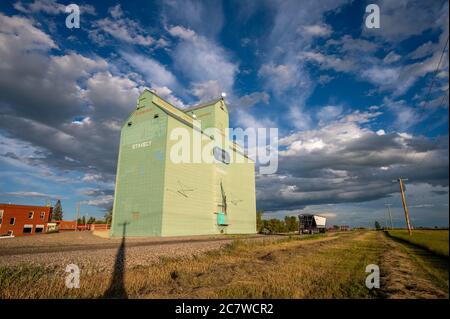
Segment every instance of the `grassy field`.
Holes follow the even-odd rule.
[[[367,231],[356,231],[327,235],[317,235],[305,237],[294,236],[255,242],[238,239],[224,249],[189,258],[165,258],[150,266],[138,266],[125,269],[119,266],[114,274],[82,270],[79,289],[69,289],[65,287],[64,279],[67,274],[50,269],[28,265],[0,268],[0,298],[381,298],[398,296],[409,298],[448,298],[448,288],[436,288],[409,253],[404,253],[402,245],[388,238],[383,232]],[[365,286],[366,268],[370,264],[380,265],[382,277],[383,289],[370,290]],[[395,271],[399,261],[406,262],[404,267],[412,273],[398,281],[399,275]],[[418,287],[407,286],[416,281]],[[411,294],[414,290],[419,291],[416,295]]]
[[[397,238],[401,240],[406,241],[415,245],[426,249],[434,253],[445,257],[449,256],[449,230],[413,230],[411,237],[406,230],[389,230],[388,232],[391,237]]]

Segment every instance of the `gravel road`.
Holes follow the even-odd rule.
[[[0,266],[14,266],[24,264],[31,264],[49,267],[63,271],[67,265],[72,263],[89,272],[94,271],[108,271],[112,269],[121,240],[120,238],[102,238],[94,235],[89,231],[83,232],[71,232],[20,237],[9,239],[0,239]],[[259,240],[273,236],[256,235],[237,237],[239,236],[220,236],[159,237],[143,238],[127,238],[125,242],[126,267],[143,266],[158,262],[161,257],[189,257],[220,248],[239,238],[249,240]]]

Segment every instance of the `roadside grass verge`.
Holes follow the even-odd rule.
[[[365,286],[365,267],[369,264],[377,264],[380,258],[381,251],[375,238],[375,232],[350,236],[343,236],[335,240],[324,241],[316,244],[300,245],[288,242],[276,249],[269,247],[263,251],[256,252],[244,248],[240,249],[239,254],[243,259],[238,267],[234,268],[227,284],[218,288],[218,296],[222,298],[356,298],[372,298],[381,297],[374,291],[368,290]]]
[[[32,287],[29,291],[30,283],[37,282],[44,282],[48,277],[50,270],[50,268],[28,264],[23,264],[18,266],[9,268],[10,267],[0,267],[0,299],[13,298],[30,298],[30,295],[35,297],[38,292],[35,292]],[[21,287],[21,289],[8,289],[8,287]],[[48,289],[48,285],[45,285],[41,288]]]
[[[381,296],[365,287],[365,266],[379,263],[382,250],[374,232],[350,232],[330,235],[294,236],[256,241],[237,240],[223,249],[188,258],[162,258],[160,262],[150,266],[139,266],[125,269],[123,275],[125,291],[130,298],[375,298]],[[104,298],[104,292],[111,288],[111,273],[91,272],[81,269],[80,289],[67,289],[64,284],[67,273],[50,269],[25,265],[20,267],[10,268],[0,268],[0,298]]]
[[[434,253],[429,250],[389,235],[385,232],[385,237],[388,241],[388,248],[384,256],[383,261],[380,267],[384,272],[382,270],[382,288],[389,298],[428,299],[444,298],[448,300],[448,280],[449,276],[448,269],[448,258],[443,257]]]
[[[444,257],[449,257],[449,230],[413,230],[411,237],[406,230],[386,230],[387,234],[392,237],[398,239],[425,249],[437,255]]]

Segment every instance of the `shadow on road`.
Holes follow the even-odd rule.
[[[116,256],[115,261],[113,272],[109,288],[105,292],[103,295],[103,298],[116,298],[127,299],[128,297],[125,287],[124,277],[125,273],[125,265],[126,261],[125,254],[125,243],[126,227],[129,222],[122,223],[123,229],[123,234],[121,243]]]

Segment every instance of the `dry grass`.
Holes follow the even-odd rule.
[[[192,257],[161,258],[160,262],[151,265],[129,267],[125,270],[123,279],[124,285],[110,286],[112,274],[101,272],[92,272],[82,269],[80,289],[67,289],[64,284],[65,273],[55,268],[24,265],[20,267],[0,267],[0,298],[101,298],[108,297],[151,298],[381,298],[387,297],[398,298],[448,298],[448,275],[443,274],[448,271],[448,263],[442,263],[442,259],[435,262],[422,253],[431,254],[422,249],[395,242],[383,234],[382,232],[350,232],[325,236],[319,235],[301,238],[297,236],[259,241],[237,240],[223,249]],[[368,264],[379,264],[382,275],[382,289],[368,290],[365,286],[365,269]]]
[[[315,236],[300,240],[296,237],[289,237],[279,240],[270,239],[264,242],[250,242],[238,240],[225,249],[190,258],[163,258],[160,263],[150,266],[127,268],[124,277],[125,287],[128,297],[135,298],[369,298],[378,296],[364,286],[366,264],[379,262],[381,251],[373,233],[349,233],[332,236]],[[110,274],[101,273],[81,274],[81,289],[67,289],[64,284],[65,273],[41,267],[24,266],[20,267],[0,269],[0,298],[102,298],[110,285]]]
[[[417,246],[424,248],[434,253],[445,257],[449,257],[449,230],[413,230],[411,237],[406,230],[389,230],[388,234],[393,237],[401,240],[406,241]]]
[[[440,298],[444,298],[448,299],[449,294],[448,279],[448,259],[435,254],[418,246],[409,244],[405,241],[394,241],[384,236],[379,239],[386,243],[386,252],[383,256],[380,267],[382,275],[382,287],[384,292],[388,298],[409,298],[419,299]]]

